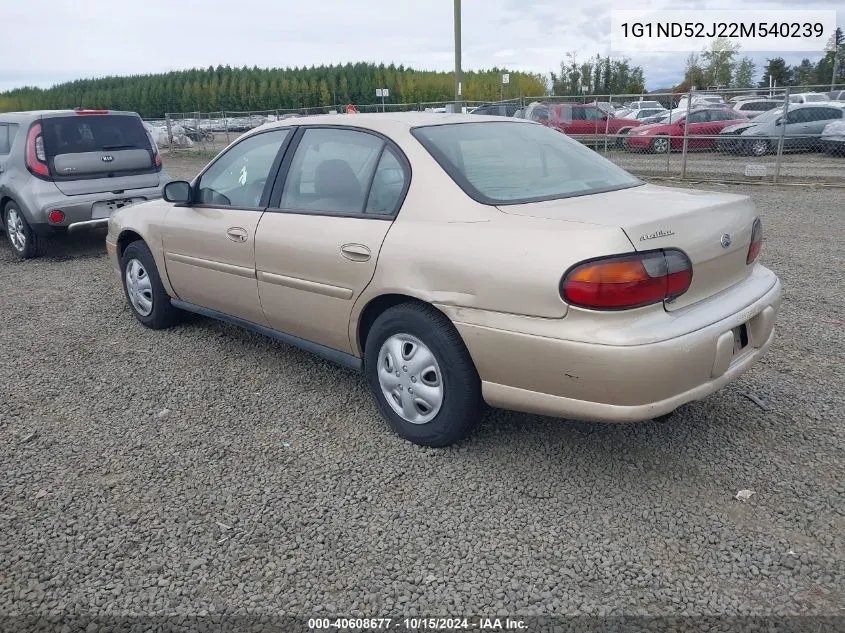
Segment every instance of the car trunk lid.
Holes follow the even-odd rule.
[[[160,168],[156,163],[157,151],[140,119],[135,115],[113,113],[103,114],[75,114],[45,117],[40,121],[50,175],[61,192],[70,196],[155,187],[159,186]]]
[[[736,195],[650,185],[644,185],[612,192],[542,202],[499,207],[504,213],[619,227],[624,231],[636,251],[675,248],[686,253],[693,265],[693,279],[686,293],[664,304],[667,311],[678,310],[718,293],[746,279],[753,268],[746,263],[755,212],[753,204],[748,197]]]

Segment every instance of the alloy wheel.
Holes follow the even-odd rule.
[[[26,236],[23,221],[17,209],[12,208],[7,211],[6,226],[8,236],[14,248],[19,252],[24,252],[26,245]]]

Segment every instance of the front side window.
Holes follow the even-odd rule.
[[[810,116],[810,112],[811,108],[804,108],[795,110],[788,113],[787,118],[787,124],[806,123],[811,120]]]
[[[412,133],[470,198],[485,204],[513,204],[585,195],[637,186],[643,183],[594,151],[556,131],[539,125],[507,121],[422,126],[414,128]]]
[[[235,145],[217,159],[201,177],[197,189],[197,203],[214,206],[246,208],[254,208],[259,207],[271,169],[284,142],[290,131],[284,128],[254,135]]]
[[[289,210],[309,210],[337,214],[361,214],[364,210],[370,181],[385,142],[379,136],[355,130],[330,128],[306,129],[299,143],[288,173],[279,208]]]
[[[694,112],[690,114],[687,120],[687,124],[694,124],[707,122],[710,120],[709,115],[709,111],[701,111],[697,112]]]

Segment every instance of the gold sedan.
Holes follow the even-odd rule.
[[[172,181],[162,199],[120,209],[110,217],[107,247],[135,318],[149,328],[165,328],[189,311],[234,323],[363,371],[385,420],[405,439],[427,446],[446,446],[465,437],[480,417],[484,404],[557,417],[622,422],[652,419],[713,393],[751,367],[771,345],[781,289],[778,277],[758,262],[763,228],[749,197],[646,184],[567,136],[529,121],[477,115],[406,113],[338,115],[291,119],[252,130],[224,150],[192,182]]]

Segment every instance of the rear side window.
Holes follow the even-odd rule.
[[[48,158],[68,154],[95,152],[111,152],[123,150],[142,149],[149,152],[153,151],[145,130],[140,120],[132,116],[112,115],[72,115],[64,117],[50,117],[42,119],[41,124],[45,150]]]
[[[14,140],[18,126],[17,124],[4,124],[0,123],[0,155],[8,155],[11,151],[11,147],[14,141]]]

